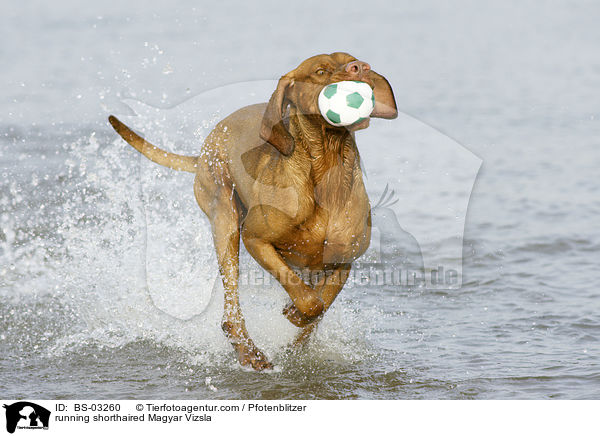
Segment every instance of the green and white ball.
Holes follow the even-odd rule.
[[[336,126],[347,126],[361,121],[370,116],[374,106],[374,96],[371,88],[367,83],[358,81],[343,81],[330,84],[324,87],[319,95],[318,102],[319,109],[322,115],[329,124]]]

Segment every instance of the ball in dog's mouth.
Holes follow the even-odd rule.
[[[318,104],[321,114],[328,123],[334,126],[353,126],[352,130],[368,127],[368,119],[374,108],[374,96],[373,91],[367,83],[359,81],[343,81],[333,83],[326,86],[321,90],[318,99]]]

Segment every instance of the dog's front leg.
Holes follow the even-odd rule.
[[[348,278],[352,264],[343,264],[334,269],[332,273],[323,277],[317,285],[316,288],[320,293],[325,305],[325,312],[331,305],[339,293],[343,288]],[[309,339],[323,317],[324,313],[315,319],[311,320],[305,318],[294,308],[289,306],[284,309],[284,313],[290,322],[297,326],[302,328],[293,341],[294,346],[304,345]]]
[[[351,268],[351,263],[337,265],[333,270],[327,271],[314,287],[321,297],[324,303],[324,312],[329,308],[339,293],[343,288],[349,276]],[[292,304],[287,306],[284,310],[284,314],[293,325],[305,328],[296,339],[295,342],[300,342],[301,337],[308,338],[322,317],[315,319],[310,319],[306,317]]]
[[[305,318],[313,319],[321,314],[324,309],[324,303],[316,290],[305,284],[299,276],[288,266],[272,244],[268,241],[260,238],[253,234],[244,227],[242,230],[242,237],[245,245],[248,251],[257,261],[257,262],[278,280],[291,298],[294,305]]]
[[[239,243],[240,235],[237,208],[235,204],[225,200],[221,202],[217,201],[214,210],[214,217],[211,221],[214,242],[221,276],[224,288],[224,312],[222,326],[223,330],[236,351],[241,365],[246,366],[251,366],[256,370],[269,369],[273,367],[266,357],[254,344],[247,332],[239,301],[238,289],[239,267]]]

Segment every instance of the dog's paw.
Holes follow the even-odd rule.
[[[303,314],[292,302],[283,309],[282,313],[291,323],[297,327],[304,327],[312,323],[318,316],[314,317],[308,317]]]
[[[312,289],[308,288],[301,297],[294,298],[293,304],[295,307],[301,314],[305,318],[311,320],[322,314],[325,308],[324,303],[317,292]]]
[[[269,362],[267,358],[264,353],[254,346],[237,345],[238,359],[239,363],[243,366],[249,366],[258,371],[273,369],[273,364]]]

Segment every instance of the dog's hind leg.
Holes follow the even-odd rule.
[[[202,189],[199,181],[195,188],[196,198],[201,207],[209,216],[218,263],[224,289],[224,311],[222,327],[227,337],[237,353],[240,364],[244,366],[251,366],[256,370],[260,370],[272,368],[271,364],[266,357],[254,344],[248,334],[240,307],[238,291],[240,227],[240,211],[232,190],[227,187],[219,187],[217,192],[208,193]]]

